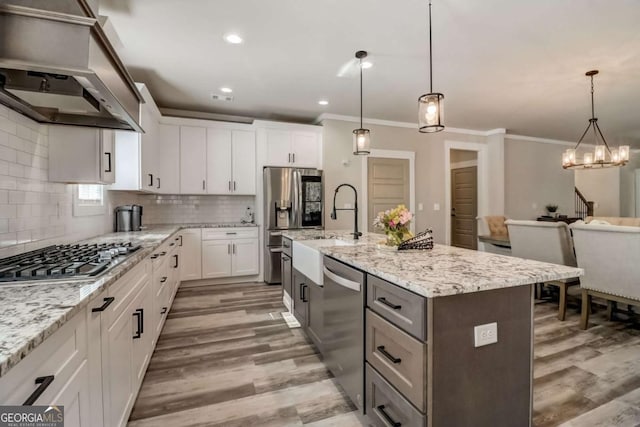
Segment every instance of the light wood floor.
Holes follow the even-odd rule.
[[[285,311],[280,299],[280,289],[255,283],[207,286],[187,284],[181,286],[159,340],[130,419],[129,426],[316,426],[356,427],[361,425],[347,400],[318,356],[317,352],[299,328],[289,329],[279,312]],[[534,426],[640,426],[640,327],[628,321],[605,322],[603,311],[596,312],[592,319],[592,327],[587,331],[579,330],[577,308],[569,309],[567,322],[556,320],[557,304],[546,302],[535,305]]]

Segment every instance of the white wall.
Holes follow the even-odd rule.
[[[633,217],[640,216],[640,211],[636,211],[636,205],[639,201],[638,196],[640,193],[640,183],[636,183],[635,180],[636,170],[640,168],[640,152],[632,152],[629,163],[620,169],[620,215],[626,217]]]
[[[601,169],[575,170],[575,185],[585,197],[589,201],[594,201],[594,216],[607,216],[616,217],[620,216],[621,198],[620,185],[621,169],[617,168]]]
[[[5,107],[0,105],[0,258],[58,243],[70,242],[102,234],[111,228],[111,217],[106,208],[103,215],[80,217],[74,217],[72,211],[72,185],[48,182],[48,149],[47,128]]]

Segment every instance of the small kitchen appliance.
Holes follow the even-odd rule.
[[[114,231],[121,232],[140,231],[142,227],[142,223],[143,207],[140,205],[125,205],[119,206],[115,209]]]

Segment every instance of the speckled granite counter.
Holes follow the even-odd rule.
[[[325,239],[338,239],[352,242],[355,244],[374,244],[385,240],[384,235],[366,232],[356,240],[355,240],[351,230],[332,230],[305,229],[301,230],[284,230],[282,233],[283,237],[286,237],[296,241],[316,240]]]
[[[119,241],[130,241],[135,245],[142,245],[141,249],[133,253],[128,259],[106,273],[90,280],[58,280],[11,284],[7,283],[0,284],[0,377],[4,376],[7,372],[42,342],[87,305],[93,299],[137,264],[148,256],[168,238],[181,229],[190,228],[253,227],[258,225],[236,223],[206,224],[166,224],[150,226],[143,231],[126,233],[111,233],[86,240],[80,243],[103,243]]]
[[[469,250],[438,244],[430,251],[404,251],[396,252],[378,249],[375,244],[384,238],[380,235],[366,232],[357,245],[351,246],[323,246],[318,248],[320,252],[428,298],[518,286],[535,283],[583,276],[583,269],[527,260],[519,258]],[[282,233],[293,240],[334,239],[353,239],[344,231],[301,230]]]

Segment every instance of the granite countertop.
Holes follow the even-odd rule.
[[[2,304],[2,311],[0,315],[0,377],[4,376],[8,371],[81,310],[93,299],[149,255],[173,234],[181,229],[190,228],[255,227],[257,224],[227,223],[201,223],[197,224],[169,224],[153,225],[140,232],[111,233],[85,240],[78,243],[105,243],[119,241],[129,241],[142,247],[123,262],[107,272],[94,279],[58,280],[29,282],[0,283],[0,300]]]
[[[437,244],[430,250],[391,251],[378,248],[376,244],[385,237],[379,234],[365,233],[360,240],[354,241],[355,245],[337,246],[318,246],[320,252],[428,298],[483,291],[582,276],[583,269],[540,262]],[[300,241],[320,239],[330,239],[353,240],[348,231],[294,230],[285,232],[283,236]]]

